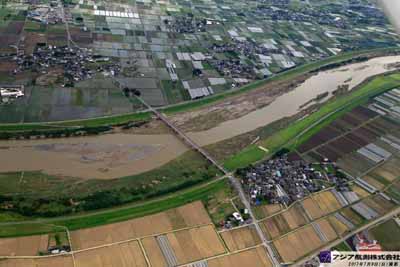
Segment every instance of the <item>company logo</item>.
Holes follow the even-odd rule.
[[[331,263],[332,261],[331,252],[329,251],[321,251],[319,255],[319,259],[321,263]]]

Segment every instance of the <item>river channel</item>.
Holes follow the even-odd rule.
[[[108,179],[137,174],[159,167],[187,151],[187,147],[174,136],[166,134],[160,135],[144,135],[118,133],[98,136],[60,139],[13,141],[0,141],[0,172],[25,171],[40,170],[49,174],[76,177],[87,179],[95,178],[100,179]],[[202,146],[215,143],[253,130],[285,117],[294,115],[300,111],[302,106],[319,95],[326,92],[330,94],[337,89],[338,85],[348,84],[349,88],[353,88],[369,77],[389,71],[387,65],[393,63],[400,62],[400,56],[388,56],[371,59],[365,62],[352,64],[327,71],[320,72],[310,78],[290,92],[277,97],[271,104],[248,114],[242,117],[224,122],[215,127],[205,131],[187,133],[193,140]]]

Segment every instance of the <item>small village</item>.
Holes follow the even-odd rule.
[[[61,68],[63,71],[62,76],[63,86],[73,86],[74,82],[76,82],[92,78],[97,73],[102,73],[106,76],[115,76],[119,74],[121,67],[117,64],[112,63],[109,58],[93,55],[90,49],[64,46],[60,47],[48,45],[50,46],[38,47],[31,56],[23,54],[14,58],[17,64],[17,68],[13,71],[14,75],[26,71],[32,71],[37,72],[43,75],[55,70],[53,68]]]
[[[337,175],[329,174],[322,168],[316,166],[316,164],[309,164],[300,159],[291,160],[287,154],[261,162],[246,170],[238,171],[242,178],[242,183],[253,205],[259,205],[263,203],[275,204],[280,203],[287,206],[297,200],[303,199],[310,194],[326,189],[326,185],[333,183],[342,190],[347,190],[345,177],[339,178]],[[330,166],[332,165],[328,160],[321,164],[323,166],[325,165]]]

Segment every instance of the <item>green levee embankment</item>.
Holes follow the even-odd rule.
[[[246,148],[242,151],[225,161],[224,165],[227,169],[232,170],[239,168],[245,167],[275,153],[284,146],[288,148],[294,148],[298,145],[304,142],[314,134],[341,115],[354,108],[366,102],[370,98],[389,90],[400,86],[400,73],[388,75],[381,75],[374,78],[370,81],[364,83],[351,93],[346,95],[341,96],[325,104],[316,112],[269,137],[268,138]],[[268,154],[257,146],[261,146],[269,150]]]
[[[221,180],[192,188],[179,193],[146,203],[141,204],[137,204],[134,206],[121,207],[83,215],[50,219],[43,219],[34,223],[24,223],[6,224],[0,225],[0,237],[13,237],[40,234],[48,233],[54,231],[59,226],[67,227],[70,230],[74,230],[93,227],[101,225],[113,223],[153,214],[177,207],[199,200],[204,200],[211,196],[217,192],[227,187],[227,179]]]

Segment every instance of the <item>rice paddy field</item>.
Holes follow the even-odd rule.
[[[265,267],[273,267],[272,263],[267,254],[265,248],[261,247],[251,249],[247,250],[221,257],[213,259],[208,261],[208,267],[240,267],[244,266]]]
[[[62,267],[73,267],[73,261],[71,256],[58,256],[56,257],[41,258],[33,259],[0,259],[0,266],[3,267],[38,267],[36,266],[45,267],[55,267],[53,266]]]
[[[221,232],[221,236],[226,245],[229,250],[230,251],[234,251],[241,250],[247,248],[253,247],[260,244],[261,242],[260,238],[257,233],[254,227],[252,226],[245,226],[247,227],[243,227],[236,229]]]
[[[65,267],[102,267],[156,267],[175,266],[200,261],[208,261],[209,266],[239,266],[245,262],[250,263],[254,266],[272,266],[266,249],[260,245],[261,241],[254,228],[250,226],[220,232],[217,232],[201,202],[196,202],[181,207],[153,215],[120,223],[108,225],[96,228],[85,229],[71,232],[71,247],[74,254],[74,259],[69,255],[52,255],[48,257],[36,258],[39,250],[45,252],[50,244],[54,244],[53,234],[14,238],[0,239],[0,267],[52,267],[56,266]],[[24,258],[1,258],[1,256],[24,256]]]
[[[265,234],[271,239],[273,239],[285,234],[292,230],[293,230],[308,223],[308,220],[302,209],[299,205],[294,205],[287,210],[266,219],[262,221],[262,224],[261,224]]]
[[[328,221],[329,221],[331,225],[334,229],[338,236],[340,236],[344,234],[345,233],[351,229],[349,227],[334,216],[333,215],[328,217]]]
[[[125,243],[113,245],[84,251],[74,254],[76,265],[78,267],[144,267],[148,267],[145,258],[138,241],[133,241]]]
[[[338,235],[328,219],[323,219],[316,222],[316,223],[321,230],[324,238],[324,241],[326,241],[330,242],[334,240],[338,237]]]
[[[121,241],[131,239],[167,232],[183,228],[192,227],[200,225],[211,224],[210,219],[206,211],[200,202],[194,202],[194,203],[153,215],[140,218],[103,226],[79,230],[71,232],[72,246],[77,250],[84,249]]]
[[[323,243],[311,225],[309,225],[274,241],[273,240],[273,244],[277,250],[283,261],[288,263],[293,262],[302,257],[315,250],[319,247],[323,245]]]
[[[166,238],[167,238],[170,244],[172,250],[176,257],[178,264],[183,264],[192,262],[226,253],[225,252],[225,249],[218,235],[215,230],[212,226],[202,226],[204,227],[192,228],[187,230],[183,230],[171,233],[166,234]]]
[[[10,238],[0,239],[0,256],[36,256],[41,251],[47,251],[48,246],[49,242],[49,235],[37,235],[35,236],[31,236],[14,238]]]
[[[279,212],[280,211],[284,208],[284,206],[280,204],[264,204],[266,205],[261,205],[254,207],[254,211],[257,218],[261,219]]]
[[[311,161],[315,160],[328,159],[337,163],[338,166],[354,177],[363,175],[375,167],[384,160],[388,159],[391,155],[399,155],[400,151],[388,143],[390,138],[397,140],[400,129],[400,124],[394,122],[386,116],[379,113],[371,109],[367,105],[357,107],[350,112],[339,118],[324,128],[299,147],[298,150],[305,158]],[[369,154],[368,149],[373,146],[384,149],[385,153],[390,156],[380,158],[374,158]],[[385,185],[378,182],[374,177],[366,176],[365,178],[373,183],[381,189]],[[366,147],[368,153],[364,153]]]

